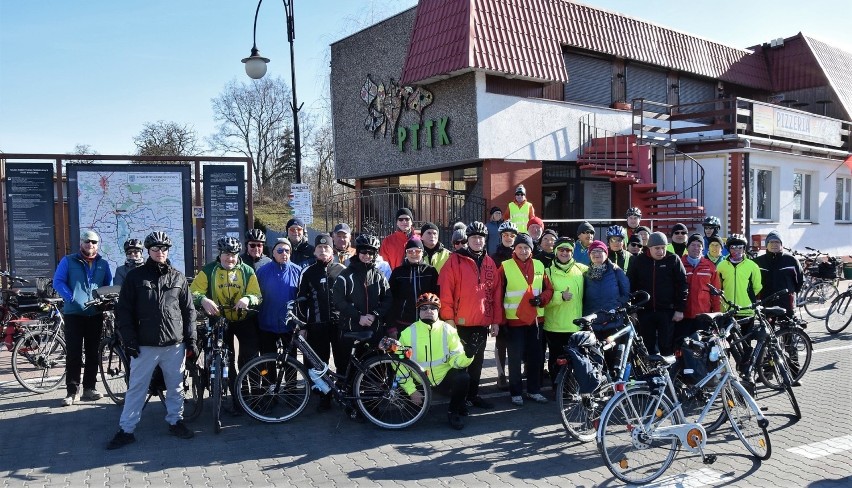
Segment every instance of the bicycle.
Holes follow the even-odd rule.
[[[583,355],[595,362],[603,365],[600,379],[590,381],[597,384],[592,391],[581,387],[576,375],[584,373],[581,367],[578,371],[565,355],[559,357],[556,362],[561,367],[556,380],[556,398],[563,425],[570,437],[582,442],[594,441],[597,420],[603,407],[612,396],[614,383],[619,380],[627,380],[632,372],[642,374],[648,372],[649,367],[647,363],[648,352],[641,338],[636,331],[636,320],[633,314],[650,300],[650,295],[642,290],[631,294],[630,299],[626,305],[610,312],[603,311],[576,319],[572,321],[584,331],[590,331],[604,324],[621,320],[626,324],[601,341],[597,341],[593,334],[589,345],[581,347],[566,346],[565,351],[568,355]],[[618,351],[616,363],[610,368],[606,365],[604,353],[617,345]]]
[[[13,352],[15,342],[29,330],[40,325],[39,316],[44,313],[38,301],[39,296],[38,292],[26,291],[19,288],[14,288],[15,285],[27,285],[30,281],[5,271],[0,271],[0,277],[5,277],[9,280],[10,288],[2,289],[2,302],[0,302],[0,330],[3,334],[4,345],[9,352]]]
[[[768,388],[785,391],[794,411],[794,415],[797,420],[801,419],[801,411],[792,388],[794,384],[804,373],[808,365],[799,365],[798,378],[794,376],[787,360],[788,354],[775,332],[774,328],[768,319],[773,317],[778,318],[786,317],[786,310],[781,307],[766,307],[762,304],[788,292],[785,288],[746,307],[741,307],[729,301],[721,291],[709,285],[712,293],[720,297],[729,307],[728,313],[734,318],[739,312],[746,310],[754,310],[753,324],[749,333],[743,335],[738,327],[731,331],[730,349],[752,394],[755,392],[753,379],[757,376]],[[751,339],[756,339],[757,343],[751,351],[747,351]],[[751,317],[737,319],[738,322],[751,322]]]
[[[277,423],[291,420],[303,411],[309,403],[311,388],[324,393],[332,393],[335,399],[354,420],[357,416],[353,403],[363,416],[379,427],[390,429],[401,429],[412,425],[422,418],[428,410],[432,394],[428,380],[419,365],[408,358],[412,351],[392,338],[384,337],[376,348],[370,348],[363,354],[355,354],[359,346],[367,344],[373,337],[373,331],[345,332],[342,338],[354,341],[350,363],[343,374],[331,371],[328,364],[321,360],[300,333],[305,323],[298,319],[293,311],[294,304],[305,299],[288,302],[284,318],[293,328],[292,339],[286,344],[279,340],[277,353],[254,358],[242,368],[237,378],[235,390],[240,404],[250,416],[262,422]],[[403,389],[405,383],[413,386],[422,396],[422,402],[417,405]],[[307,365],[303,365],[296,358],[296,350],[300,350]]]
[[[598,448],[607,467],[614,476],[625,482],[639,484],[651,482],[663,474],[673,462],[680,446],[692,453],[700,454],[705,465],[715,463],[716,455],[705,453],[707,433],[702,424],[719,396],[733,430],[749,452],[758,459],[765,460],[771,456],[771,444],[767,428],[769,423],[748,391],[737,379],[724,351],[729,347],[725,339],[738,326],[732,315],[709,314],[728,323],[721,334],[712,334],[709,340],[719,352],[719,365],[698,383],[699,387],[718,381],[702,411],[694,421],[688,422],[668,368],[677,360],[674,356],[651,355],[648,360],[654,365],[654,371],[635,380],[616,382],[617,393],[604,408],[596,436]]]
[[[830,303],[840,293],[836,285],[840,262],[837,258],[829,256],[825,253],[814,248],[806,247],[811,253],[803,253],[789,249],[792,255],[801,261],[804,275],[804,282],[801,290],[797,293],[795,303],[797,307],[803,307],[808,315],[816,319],[825,319]]]
[[[63,333],[64,318],[58,306],[64,301],[60,298],[40,298],[41,308],[47,311],[46,315],[40,319],[37,325],[33,324],[14,344],[12,354],[12,364],[13,374],[16,379],[25,389],[37,393],[46,393],[54,390],[63,383],[66,375],[66,365],[67,351]]]
[[[840,294],[832,301],[825,319],[825,326],[829,334],[838,334],[848,327],[852,320],[852,309],[849,308],[852,303],[852,284],[850,284],[844,292]]]
[[[197,358],[187,365],[184,384],[184,390],[190,392],[188,409],[185,396],[185,409],[184,418],[189,421],[194,420],[199,417],[203,410],[203,398],[205,389],[210,391],[210,397],[213,401],[213,420],[215,433],[220,433],[222,429],[222,404],[228,396],[229,358],[231,353],[225,340],[225,334],[229,324],[224,315],[225,307],[220,307],[218,316],[206,319],[198,326],[198,340],[203,346]]]

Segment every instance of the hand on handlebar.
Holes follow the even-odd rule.
[[[411,399],[414,404],[419,406],[423,404],[423,395],[418,391],[414,391],[410,396]]]
[[[201,305],[205,313],[209,316],[219,316],[219,308],[217,304],[212,300],[206,297],[201,299]]]
[[[243,297],[239,300],[238,300],[234,306],[235,311],[236,310],[247,310],[249,307],[249,298],[247,297]]]

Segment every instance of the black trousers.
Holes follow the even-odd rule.
[[[459,413],[464,405],[467,394],[469,390],[470,376],[468,372],[464,369],[451,369],[435,390],[439,393],[446,396],[450,396],[449,411]]]
[[[521,396],[523,392],[523,382],[521,370],[521,363],[526,364],[527,378],[527,393],[532,394],[540,394],[541,377],[540,373],[543,363],[541,344],[541,327],[535,323],[527,326],[508,326],[508,362],[510,394],[514,396]]]
[[[103,314],[96,314],[92,316],[69,314],[64,316],[66,349],[67,353],[66,364],[66,389],[69,396],[77,394],[79,390],[81,369],[83,369],[83,350],[85,344],[85,364],[82,383],[84,389],[94,389],[97,384],[98,365],[100,361],[98,350],[103,326]]]
[[[333,353],[336,364],[338,360],[338,352],[337,345],[339,336],[338,329],[331,324],[325,323],[317,323],[307,325],[307,335],[306,340],[310,346],[324,362],[328,363]]]
[[[467,399],[471,400],[478,395],[479,387],[484,359],[485,350],[483,341],[482,345],[472,360],[472,362],[467,368],[470,379],[467,395]],[[459,336],[462,342],[466,344],[471,341],[474,335],[478,333],[481,341],[487,340],[489,330],[489,326],[462,326],[457,328]]]
[[[639,332],[643,339],[650,354],[658,353],[665,356],[673,354],[674,324],[671,320],[675,310],[662,310],[660,311],[641,311],[638,313],[639,327]]]
[[[565,354],[565,348],[574,332],[563,332],[543,331],[550,351],[550,355],[548,359],[548,371],[551,384],[555,385],[560,367],[555,363],[558,357]]]
[[[249,318],[245,320],[230,322],[228,327],[225,332],[225,341],[231,352],[229,359],[229,365],[232,377],[236,377],[237,370],[234,367],[234,339],[235,336],[239,344],[239,355],[237,364],[240,368],[250,360],[258,355],[259,345],[259,335],[257,322],[256,318]],[[271,352],[275,352],[275,343],[273,338]]]

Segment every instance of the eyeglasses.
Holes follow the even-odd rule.
[[[453,245],[461,245],[466,243],[468,241],[464,240],[459,240],[457,241],[453,241]]]
[[[85,243],[90,244],[98,244],[99,241],[97,240],[84,240],[81,242]]]
[[[672,233],[674,234],[672,235],[687,235],[687,232],[683,231],[677,231]]]
[[[360,250],[359,249],[358,254],[362,254],[372,256],[376,255],[376,251],[370,250]]]
[[[407,217],[401,217],[397,218],[397,221],[410,221],[411,219]]]
[[[151,252],[162,252],[164,253],[169,251],[169,247],[167,246],[152,246],[148,248],[150,253]]]
[[[434,310],[437,311],[438,309],[438,307],[433,305],[423,305],[419,307],[420,312],[421,311],[430,311]]]
[[[248,243],[248,247],[253,248],[261,248],[263,247],[263,243]]]
[[[602,255],[606,253],[605,251],[598,249],[596,249],[589,252],[590,255],[595,254],[597,254]]]
[[[582,233],[585,234],[594,236],[595,234],[595,232],[593,231],[586,231]]]
[[[730,248],[728,249],[742,250],[746,247],[743,245],[732,245],[728,247]]]
[[[405,251],[407,253],[417,254],[415,253],[422,253],[423,251],[422,249],[418,248],[410,248]]]
[[[291,253],[291,249],[286,247],[280,247],[275,250],[275,252],[278,254],[288,253],[289,254]]]

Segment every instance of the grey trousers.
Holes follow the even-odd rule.
[[[125,397],[125,401],[119,424],[121,429],[127,433],[133,433],[141,417],[141,411],[144,406],[154,368],[159,365],[162,371],[166,387],[165,401],[167,413],[165,419],[170,425],[174,425],[183,418],[182,374],[184,369],[185,347],[183,343],[175,345],[162,347],[140,346],[139,351],[139,357],[131,359],[129,387]]]

